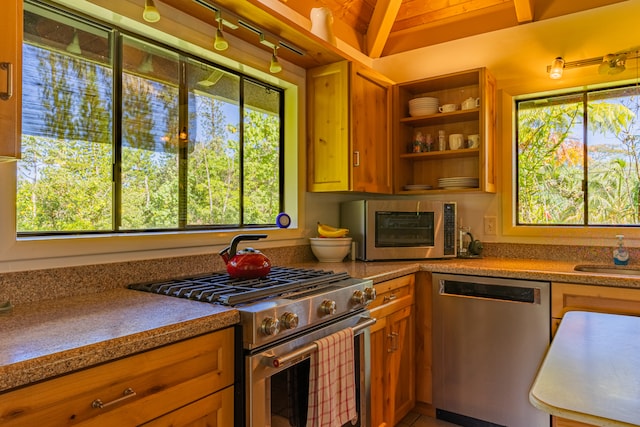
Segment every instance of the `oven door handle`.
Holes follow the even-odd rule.
[[[317,349],[317,344],[314,342],[299,348],[292,352],[278,357],[274,356],[267,356],[261,361],[268,366],[275,368],[277,368],[297,357],[307,354]],[[352,327],[354,334],[355,334],[375,324],[377,320],[376,318],[365,318],[365,320]]]

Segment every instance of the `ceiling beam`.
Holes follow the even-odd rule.
[[[533,13],[535,0],[514,0],[514,3],[517,20],[519,24],[531,22],[533,21]]]
[[[367,49],[367,55],[372,58],[379,58],[381,55],[392,28],[397,16],[402,0],[377,0],[370,23],[368,27],[365,40]]]

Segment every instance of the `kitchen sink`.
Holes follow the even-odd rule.
[[[640,266],[627,266],[605,265],[576,265],[574,268],[575,271],[597,273],[617,275],[636,276],[640,276]]]

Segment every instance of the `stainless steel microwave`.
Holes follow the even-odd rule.
[[[457,220],[456,203],[416,199],[400,200],[360,200],[341,203],[340,226],[350,230],[349,234],[355,243],[356,258],[364,261],[383,260],[400,260],[456,257],[456,236]]]

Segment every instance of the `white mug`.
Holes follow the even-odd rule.
[[[438,108],[440,112],[449,112],[456,111],[457,109],[457,105],[455,104],[444,104]]]
[[[468,147],[471,148],[478,148],[479,146],[479,142],[480,138],[479,134],[468,135]]]
[[[462,148],[464,140],[463,135],[464,134],[451,134],[449,137],[449,146],[451,150],[456,150]]]

